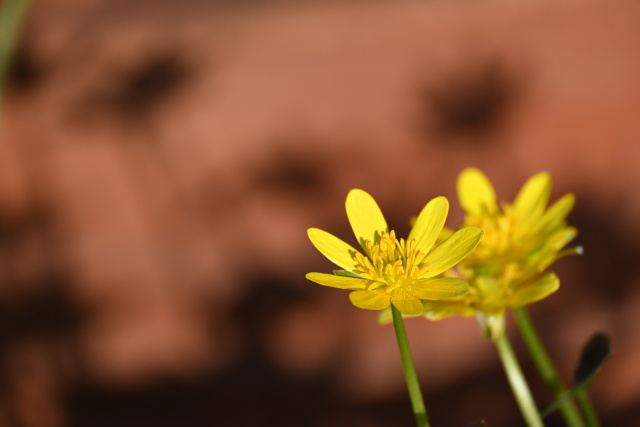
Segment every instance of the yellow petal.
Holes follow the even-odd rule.
[[[346,209],[348,218],[355,235],[359,243],[365,248],[364,241],[377,242],[382,234],[388,231],[388,226],[380,209],[373,197],[364,191],[359,189],[354,189],[349,192],[346,201]]]
[[[469,290],[469,285],[464,280],[455,278],[437,278],[421,281],[413,284],[411,293],[416,297],[425,300],[438,300],[450,298],[466,294]]]
[[[424,261],[429,267],[429,269],[423,278],[430,278],[442,273],[458,263],[474,249],[479,242],[483,233],[481,229],[477,227],[466,227],[457,231],[445,241],[433,249],[427,256]]]
[[[382,292],[357,290],[350,293],[348,298],[351,300],[352,304],[359,308],[373,310],[382,310],[388,308],[390,305],[390,296],[386,293]]]
[[[447,217],[449,206],[448,200],[444,197],[437,197],[428,202],[419,215],[408,237],[408,240],[415,239],[417,249],[427,254],[437,239],[444,226]]]
[[[439,243],[440,243],[450,237],[456,231],[452,229],[447,227],[444,227],[441,232],[436,242]]]
[[[397,308],[403,315],[411,316],[415,316],[423,314],[423,307],[422,303],[419,299],[404,292],[399,292],[391,296],[391,304]]]
[[[484,174],[476,168],[466,168],[459,176],[457,184],[458,197],[461,205],[467,213],[478,215],[489,213],[495,213],[498,209],[495,192],[493,186]]]
[[[540,215],[544,210],[548,202],[552,184],[550,174],[542,172],[535,175],[526,182],[515,199],[514,206],[515,211],[518,217],[525,220],[533,215]]]
[[[364,290],[371,281],[365,279],[342,276],[337,276],[329,274],[317,273],[308,273],[305,277],[310,280],[321,285],[335,288],[351,290]]]
[[[378,318],[378,324],[383,325],[385,325],[393,322],[392,309],[391,311],[390,307],[381,311],[380,312]]]
[[[307,230],[309,238],[314,246],[324,255],[330,260],[342,268],[350,271],[354,269],[356,265],[353,255],[358,251],[352,247],[352,246],[331,234],[316,228],[311,228]]]
[[[532,266],[536,272],[542,272],[560,257],[576,253],[575,249],[562,251],[561,249],[573,239],[577,234],[577,229],[569,226],[558,231],[548,238],[543,249],[536,254],[531,256],[527,263]]]
[[[566,227],[557,231],[550,236],[548,238],[545,245],[545,250],[550,250],[559,251],[577,236],[577,229],[574,227]]]
[[[455,315],[461,315],[466,317],[470,317],[476,315],[476,311],[468,305],[463,302],[435,301],[423,301],[423,309],[426,317],[431,320],[438,320]]]
[[[534,283],[525,287],[522,289],[517,291],[512,299],[511,303],[514,307],[527,305],[540,300],[555,292],[559,288],[560,282],[557,276],[552,273],[548,273]]]
[[[544,214],[544,215],[540,221],[538,229],[540,233],[547,233],[552,230],[561,226],[564,222],[566,218],[573,208],[575,204],[575,196],[572,194],[567,194],[553,204]]]

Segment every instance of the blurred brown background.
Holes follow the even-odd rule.
[[[553,268],[564,283],[557,293],[530,310],[567,384],[582,345],[593,331],[604,331],[611,335],[613,354],[592,386],[592,397],[605,426],[640,426],[640,224],[640,171],[640,3],[630,0],[484,1],[312,1],[42,0],[32,5],[7,87],[0,138],[0,425],[25,427],[100,426],[413,426],[413,422],[392,328],[377,326],[376,313],[352,308],[345,292],[323,288],[305,280],[304,273],[333,268],[307,241],[306,227],[320,227],[354,243],[342,204],[349,188],[364,188],[378,200],[392,228],[406,234],[409,220],[433,196],[444,195],[452,200],[451,227],[462,220],[455,194],[455,177],[465,166],[478,166],[491,178],[502,198],[509,201],[529,175],[545,169],[554,176],[553,198],[574,191],[579,202],[569,221],[578,227],[585,256],[562,259]],[[413,318],[406,324],[433,426],[464,426],[485,417],[491,427],[523,426],[492,345],[482,340],[474,319],[455,318],[435,323]],[[517,338],[513,340],[541,406],[551,401]],[[555,414],[547,420],[550,427],[563,425]]]

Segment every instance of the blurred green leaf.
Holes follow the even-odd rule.
[[[574,380],[577,388],[584,382],[590,382],[593,377],[595,376],[610,353],[609,337],[600,331],[592,336],[584,347],[577,367],[576,368],[574,374]]]
[[[564,393],[552,403],[540,411],[541,416],[545,417],[559,408],[564,403],[569,400],[574,399],[582,392],[586,389],[595,376],[610,353],[609,337],[604,333],[600,332],[592,335],[585,345],[574,373],[575,387]]]
[[[469,425],[466,427],[485,427],[487,426],[487,422],[486,424],[485,420],[480,420],[480,421]]]

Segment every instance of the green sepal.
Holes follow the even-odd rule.
[[[505,321],[504,312],[488,315],[482,312],[477,312],[476,317],[480,325],[483,335],[484,339],[491,339],[496,342],[505,332]]]
[[[362,277],[348,270],[333,270],[334,275],[338,276],[349,277],[357,278],[361,278]]]

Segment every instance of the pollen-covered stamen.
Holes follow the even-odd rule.
[[[368,289],[377,289],[386,287],[389,292],[400,286],[410,289],[412,282],[423,277],[429,268],[423,261],[427,254],[416,249],[416,243],[413,239],[407,242],[403,239],[396,239],[395,230],[383,234],[377,244],[367,240],[365,251],[368,257],[356,252],[354,259],[357,264],[355,271],[361,277],[374,281]]]

